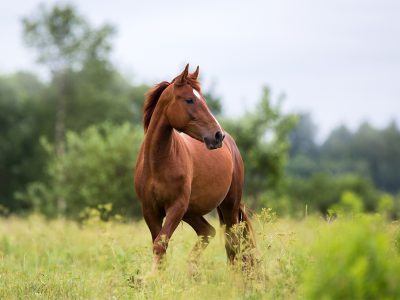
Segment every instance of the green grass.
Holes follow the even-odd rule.
[[[261,262],[255,274],[243,274],[239,268],[227,266],[223,237],[221,229],[201,257],[197,276],[189,276],[187,261],[190,251],[196,240],[194,231],[183,223],[174,234],[168,249],[164,269],[144,282],[139,279],[149,271],[152,260],[150,234],[144,222],[126,224],[115,222],[105,223],[93,220],[83,225],[63,220],[46,221],[36,215],[26,219],[12,218],[0,220],[0,299],[305,299],[366,298],[370,295],[382,295],[387,299],[399,297],[398,290],[390,284],[400,279],[399,254],[399,236],[398,223],[386,223],[377,217],[363,217],[339,220],[329,223],[318,217],[310,217],[301,221],[286,219],[275,219],[266,211],[259,217],[253,219]],[[372,294],[362,282],[375,279],[379,282]],[[340,284],[343,274],[347,274],[342,294],[333,292],[338,287],[328,283]],[[352,294],[354,280],[358,294]],[[217,229],[217,220],[211,220]],[[372,242],[363,244],[364,239]],[[369,273],[369,263],[372,259],[371,268]],[[329,283],[321,279],[328,278]]]

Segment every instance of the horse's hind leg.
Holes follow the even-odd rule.
[[[252,252],[246,250],[253,250],[255,247],[255,243],[250,220],[245,212],[244,207],[241,203],[244,179],[244,164],[236,147],[233,147],[233,154],[234,170],[230,188],[225,198],[218,207],[218,214],[221,225],[225,225],[225,246],[228,258],[232,264],[235,260],[236,256],[240,252],[243,261],[250,261],[251,265],[254,260]],[[234,225],[239,223],[244,222],[244,227],[239,227],[238,230],[233,230]],[[245,245],[246,249],[242,249],[242,244]]]
[[[224,207],[221,205],[217,208],[221,226],[225,226],[224,231],[225,229],[225,247],[228,259],[230,263],[234,262],[236,254],[236,250],[238,242],[236,240],[236,236],[232,233],[232,229],[233,225],[238,223],[238,217],[237,219],[238,214],[236,214],[233,208],[233,205],[226,205],[226,202]]]
[[[185,215],[183,219],[186,222],[194,229],[199,238],[192,250],[190,256],[190,260],[192,263],[196,263],[202,251],[206,248],[209,243],[209,239],[214,237],[216,233],[215,229],[213,228],[203,216]]]
[[[242,260],[247,264],[254,265],[255,259],[252,252],[255,247],[255,243],[251,223],[240,202],[241,198],[241,190],[239,194],[237,189],[231,187],[231,189],[225,199],[217,209],[221,225],[225,227],[225,245],[227,256],[230,262],[234,264],[237,254],[240,253]],[[244,221],[243,227],[239,227],[235,230],[233,230],[234,225],[239,223]]]

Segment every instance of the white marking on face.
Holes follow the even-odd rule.
[[[197,90],[193,88],[193,93],[197,98],[201,100],[202,98],[200,94]],[[222,129],[218,121],[213,115],[210,111],[210,114],[217,124],[220,129],[221,133],[222,131]]]
[[[217,124],[221,132],[222,132],[222,128],[219,123],[218,121],[210,111],[210,113],[211,115]]]
[[[201,99],[201,96],[199,92],[193,88],[193,94],[199,99]]]

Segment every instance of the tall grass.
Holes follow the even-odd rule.
[[[198,272],[194,275],[189,275],[187,262],[190,251],[196,240],[195,232],[186,223],[179,226],[170,243],[163,269],[153,276],[142,279],[150,269],[152,259],[150,235],[144,222],[130,223],[91,221],[81,225],[65,220],[46,221],[39,216],[32,216],[27,219],[12,218],[0,220],[0,299],[215,299],[305,299],[336,298],[341,295],[359,295],[363,298],[373,295],[382,295],[387,299],[400,297],[391,284],[400,278],[399,251],[399,232],[397,223],[388,224],[377,218],[341,219],[329,223],[318,217],[310,217],[301,221],[276,218],[269,210],[264,210],[261,214],[253,218],[260,262],[254,274],[228,265],[225,253],[223,234],[221,229],[200,258]],[[362,257],[364,272],[355,270],[353,262]],[[368,280],[380,281],[373,293],[368,289]],[[361,293],[350,294],[353,280]],[[351,284],[339,286],[340,278]],[[337,293],[337,289],[344,289],[344,294]],[[217,220],[210,219],[217,228]],[[340,264],[341,260],[348,262]],[[389,269],[390,275],[385,274]]]

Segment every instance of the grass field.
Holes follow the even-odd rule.
[[[140,280],[149,270],[152,261],[150,235],[144,222],[130,223],[90,221],[82,225],[64,220],[47,221],[35,215],[26,219],[12,218],[0,220],[0,299],[323,299],[374,299],[378,298],[400,299],[399,223],[387,222],[378,216],[361,216],[341,219],[329,222],[318,217],[309,217],[303,220],[277,219],[266,209],[262,214],[253,218],[261,263],[254,274],[241,273],[240,268],[227,266],[221,229],[201,257],[198,273],[194,277],[188,274],[187,260],[190,250],[196,240],[196,235],[188,225],[182,224],[175,233],[170,244],[164,268],[155,276]],[[217,220],[210,219],[217,228]]]

